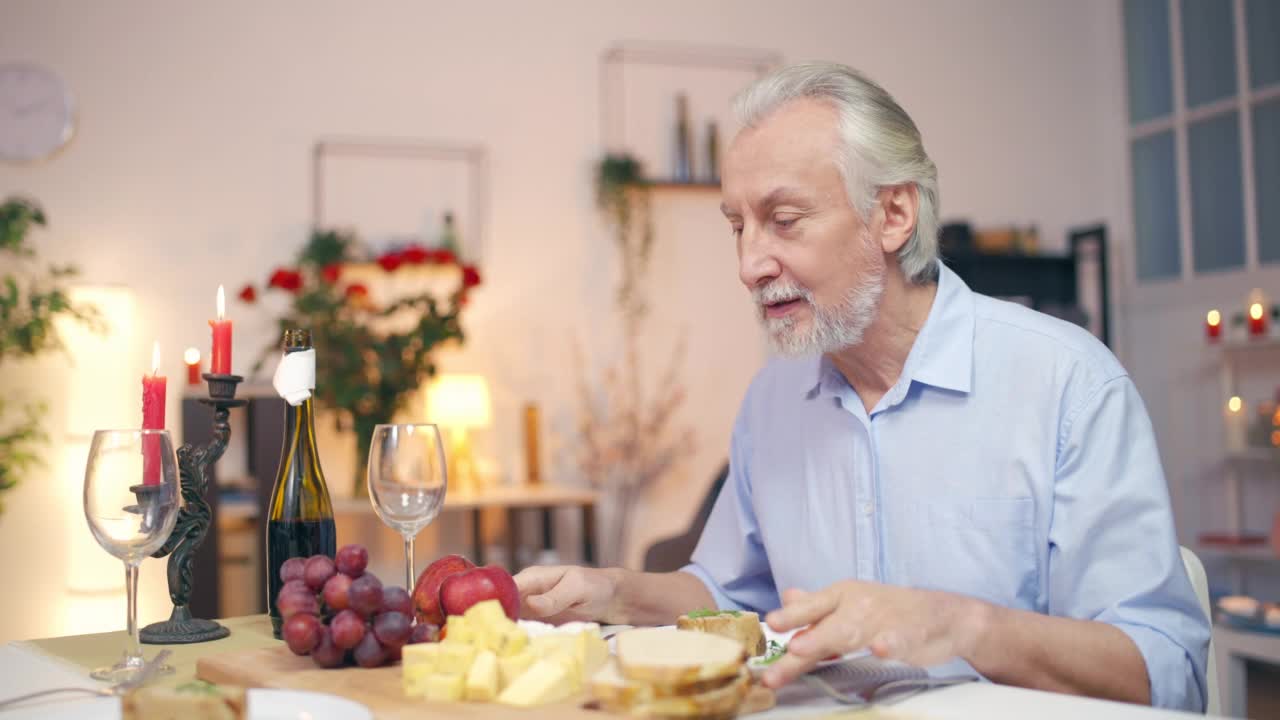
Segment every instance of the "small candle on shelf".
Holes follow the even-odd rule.
[[[143,414],[142,429],[147,430],[160,430],[165,428],[165,413],[166,377],[159,375],[159,348],[158,341],[153,344],[152,369],[151,374],[143,377],[142,381],[143,389]],[[143,469],[143,480],[145,485],[156,485],[160,483],[162,462],[160,437],[153,435],[145,435],[143,439],[144,464]]]
[[[1227,402],[1224,414],[1224,421],[1226,432],[1226,444],[1228,452],[1239,453],[1246,449],[1248,432],[1248,415],[1243,402],[1239,396],[1233,396]]]
[[[1220,311],[1215,308],[1207,312],[1206,325],[1206,334],[1210,341],[1215,341],[1220,338],[1222,327],[1222,319]]]
[[[193,347],[189,347],[184,353],[184,359],[187,369],[187,384],[193,386],[201,383],[201,356],[199,350]]]
[[[217,319],[209,321],[212,332],[212,344],[210,364],[210,373],[226,375],[231,374],[232,336],[232,321],[225,319],[225,291],[221,284],[217,292]]]
[[[1266,321],[1266,315],[1262,303],[1255,302],[1250,305],[1248,313],[1249,332],[1251,336],[1262,336],[1266,335],[1267,328]]]
[[[1265,337],[1267,333],[1267,299],[1261,288],[1255,288],[1249,292],[1246,302],[1246,319],[1249,336],[1253,338]]]

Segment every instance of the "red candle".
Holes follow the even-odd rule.
[[[184,359],[187,369],[187,380],[189,386],[199,385],[201,381],[201,358],[198,349],[193,347],[187,349],[184,354]]]
[[[1208,312],[1206,322],[1206,332],[1207,336],[1211,341],[1216,340],[1221,336],[1221,315],[1220,311],[1213,309]]]
[[[223,375],[231,374],[232,337],[232,324],[230,320],[225,319],[225,297],[224,288],[220,285],[217,292],[217,319],[209,321],[212,332],[212,344],[210,366],[210,373]]]
[[[1266,335],[1266,319],[1264,309],[1262,303],[1255,302],[1250,305],[1248,314],[1249,326],[1249,331],[1251,335],[1256,336]]]
[[[166,377],[158,375],[159,357],[159,349],[157,341],[153,347],[152,374],[143,377],[143,421],[142,426],[144,430],[159,430],[165,428],[165,409]],[[143,448],[144,458],[143,479],[145,485],[156,485],[160,483],[162,463],[160,436],[147,434],[143,436]]]

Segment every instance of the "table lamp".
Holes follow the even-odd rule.
[[[481,375],[444,374],[437,377],[428,388],[427,399],[427,421],[439,425],[450,433],[451,439],[448,457],[450,489],[456,489],[462,492],[476,492],[479,488],[468,436],[468,430],[488,427],[491,423],[490,402],[487,384]]]

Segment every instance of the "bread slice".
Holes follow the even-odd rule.
[[[701,720],[735,717],[750,690],[751,680],[749,671],[743,667],[729,682],[715,689],[692,695],[657,697],[633,703],[627,711],[631,716],[638,717],[680,719],[697,718]]]
[[[121,700],[122,720],[239,720],[246,717],[246,692],[244,688],[214,685],[196,680],[176,687],[152,687],[130,690]]]
[[[757,613],[748,611],[723,611],[717,614],[707,615],[698,614],[694,617],[684,615],[677,619],[677,628],[682,629],[705,632],[741,641],[749,658],[764,655],[766,651],[766,641]]]
[[[589,688],[593,698],[607,707],[615,710],[628,708],[636,704],[651,702],[654,698],[696,695],[721,688],[733,681],[737,676],[698,681],[686,685],[672,686],[656,686],[627,679],[622,674],[615,659],[611,659],[590,679]]]
[[[616,653],[620,674],[627,680],[652,685],[673,694],[675,689],[703,681],[732,678],[740,673],[747,658],[745,650],[740,642],[708,633],[668,628],[647,628],[623,632],[616,637]]]

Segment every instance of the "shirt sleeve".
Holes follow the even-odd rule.
[[[1168,490],[1149,417],[1133,383],[1126,375],[1109,380],[1069,414],[1061,430],[1050,532],[1048,587],[1049,612],[1054,615],[1106,622],[1126,633],[1141,652],[1148,672],[1153,706],[1203,712],[1207,697],[1205,675],[1210,630],[1208,620],[1196,596],[1182,562],[1174,528]]]
[[[681,569],[701,579],[712,595],[719,609],[739,609],[763,613],[779,607],[779,600],[752,503],[749,469],[750,443],[744,420],[744,413],[740,412],[732,435],[728,476],[710,515],[689,564]]]

